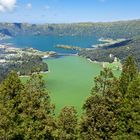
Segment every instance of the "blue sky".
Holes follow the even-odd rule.
[[[140,19],[140,0],[0,0],[0,22],[18,22],[39,23],[64,23],[81,22],[85,22],[112,21],[125,20],[136,19]]]

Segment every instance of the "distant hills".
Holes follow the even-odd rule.
[[[91,36],[101,38],[123,39],[125,39],[132,40],[128,42],[126,43],[128,44],[124,44],[117,46],[109,48],[104,48],[104,47],[96,49],[84,50],[80,51],[78,55],[83,56],[90,59],[94,61],[102,61],[111,62],[115,59],[113,58],[116,57],[120,59],[123,62],[125,58],[131,55],[135,56],[138,61],[139,66],[140,68],[140,20],[131,20],[129,21],[108,22],[90,23],[83,23],[63,24],[46,24],[40,25],[36,24],[18,23],[0,23],[0,32],[1,36],[5,35],[9,36],[30,35],[37,35],[35,36],[42,35],[52,35],[67,36],[65,35],[74,36]],[[110,58],[110,54],[112,54],[114,57]]]
[[[131,21],[127,21],[109,22],[89,23],[82,23],[64,24],[46,24],[40,25],[36,24],[20,23],[0,23],[0,33],[10,36],[25,35],[61,35],[59,36],[69,35],[76,36],[74,35],[89,36],[101,37],[117,39],[118,38],[132,38],[135,36],[136,36],[140,35],[140,20],[129,20]]]

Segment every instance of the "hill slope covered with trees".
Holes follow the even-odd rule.
[[[139,56],[140,52],[140,37],[136,37],[134,38],[129,42],[127,44],[113,47],[110,48],[109,46],[108,48],[104,47],[93,49],[88,50],[84,49],[86,50],[81,50],[79,53],[79,55],[90,59],[93,61],[104,62],[113,62],[115,57],[119,58],[123,64],[124,62],[124,61],[127,57],[131,55],[136,57],[135,58],[137,59],[138,65],[140,68],[140,54]],[[110,58],[110,53],[113,56],[111,57]]]
[[[120,38],[131,38],[140,34],[140,20],[131,20],[129,21],[108,22],[90,23],[82,23],[64,24],[48,24],[40,25],[36,24],[20,23],[0,23],[0,33],[5,34],[10,36],[23,35],[78,35],[85,36],[83,35],[90,36],[98,37],[113,38],[113,39]]]

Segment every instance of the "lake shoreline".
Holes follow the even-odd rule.
[[[102,68],[108,68],[111,67],[111,65],[113,65],[114,64],[114,67],[116,67],[116,68],[111,68],[112,70],[120,70],[121,71],[122,70],[122,64],[120,62],[114,61],[114,62],[110,63],[109,62],[98,62],[98,61],[93,61],[91,60],[92,59],[86,58],[90,62],[95,64],[98,64],[101,65]],[[116,66],[115,66],[116,65]]]
[[[49,71],[44,71],[31,73],[33,74],[31,75],[36,74],[46,74],[50,73],[50,69]],[[20,78],[26,78],[30,77],[30,75],[19,75]]]

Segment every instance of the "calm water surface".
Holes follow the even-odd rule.
[[[47,63],[49,67],[50,71],[49,73],[44,75],[44,77],[46,81],[47,88],[50,92],[50,95],[53,103],[55,103],[56,107],[56,114],[58,114],[59,110],[65,106],[75,106],[79,114],[80,113],[82,112],[82,106],[86,99],[90,95],[90,91],[93,85],[93,81],[94,77],[98,75],[101,69],[101,66],[98,64],[91,63],[91,62],[83,58],[76,56],[68,56],[66,57],[62,57],[58,59],[52,59],[46,60]]]
[[[32,47],[39,50],[46,51],[55,51],[61,53],[76,53],[75,51],[69,50],[70,51],[63,49],[55,48],[57,44],[65,45],[78,46],[82,48],[87,48],[92,47],[93,43],[94,44],[100,43],[97,38],[96,38],[92,36],[52,36],[48,35],[50,36],[25,36],[13,37],[13,38],[2,41],[0,42],[5,43],[10,43],[14,45],[15,46],[22,48],[28,47]]]

